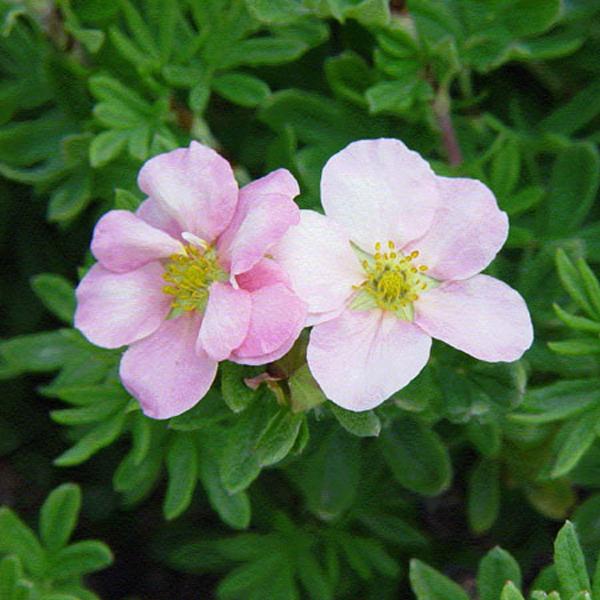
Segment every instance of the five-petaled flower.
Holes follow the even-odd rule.
[[[313,325],[307,352],[308,366],[327,397],[341,406],[354,411],[369,410],[409,383],[427,363],[433,336],[483,361],[516,361],[532,343],[533,331],[527,307],[519,294],[503,282],[479,273],[491,262],[508,237],[508,218],[498,207],[492,192],[477,179],[436,177],[425,160],[396,139],[356,141],[331,158],[324,167],[321,182],[321,198],[326,216],[309,210],[302,211],[300,224],[291,228],[272,253],[289,275],[295,292],[309,305],[308,323]]]
[[[109,349],[129,345],[121,360],[120,376],[126,389],[139,400],[146,415],[156,418],[167,418],[186,411],[205,395],[214,379],[219,361],[227,359],[244,364],[262,364],[278,359],[290,349],[305,324],[306,306],[292,291],[287,275],[267,253],[291,225],[299,223],[299,211],[293,199],[300,191],[291,173],[281,168],[239,190],[228,162],[209,148],[193,141],[189,148],[178,149],[152,158],[141,168],[137,184],[148,197],[135,214],[120,210],[109,211],[96,225],[91,248],[97,262],[78,285],[75,324],[91,342]]]

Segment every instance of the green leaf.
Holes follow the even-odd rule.
[[[210,89],[205,81],[200,81],[191,88],[189,96],[189,105],[191,110],[199,114],[203,113],[208,103],[210,96]]]
[[[587,290],[581,278],[580,272],[571,261],[563,249],[559,248],[556,254],[556,264],[561,283],[576,304],[593,319],[600,317],[594,309],[587,296]]]
[[[346,51],[341,54],[336,56],[327,58],[324,64],[325,72],[329,85],[334,93],[342,100],[349,101],[361,106],[365,106],[366,102],[364,94],[371,83],[374,83],[375,75],[370,70],[366,62],[360,55],[350,51]]]
[[[213,78],[212,83],[213,89],[224,98],[232,102],[241,106],[252,108],[258,106],[268,98],[271,92],[269,87],[265,82],[258,78],[250,75],[239,73],[227,73]]]
[[[67,323],[71,323],[75,309],[75,297],[73,285],[65,278],[59,275],[47,273],[42,273],[35,276],[31,279],[31,284],[34,291],[49,311]]]
[[[381,430],[381,424],[380,420],[374,411],[354,412],[344,409],[331,402],[328,404],[333,414],[339,423],[345,430],[354,435],[361,437],[377,437]]]
[[[580,591],[571,597],[570,600],[592,600],[592,597],[588,591]]]
[[[81,491],[77,485],[68,483],[60,486],[52,491],[42,506],[40,516],[40,533],[41,539],[47,549],[52,552],[56,552],[66,545],[77,523],[81,504]]]
[[[597,558],[593,576],[592,587],[592,597],[595,599],[600,597],[600,553]]]
[[[271,419],[259,438],[256,444],[256,454],[261,467],[273,465],[284,459],[293,447],[305,415],[292,413],[288,407],[282,407],[278,411]]]
[[[300,368],[293,372],[288,381],[290,393],[292,409],[295,411],[307,411],[316,406],[326,401],[325,397],[309,369],[307,364],[303,364]]]
[[[77,406],[89,406],[96,409],[97,405],[101,404],[117,402],[123,405],[130,399],[127,393],[121,385],[117,383],[104,383],[92,385],[61,385],[56,382],[42,389],[43,393],[47,397],[58,398],[67,403]]]
[[[307,50],[308,46],[302,41],[289,38],[261,37],[242,41],[227,49],[223,52],[219,62],[215,66],[221,69],[229,69],[243,65],[255,66],[268,65],[275,65],[292,61],[298,58]]]
[[[140,464],[145,458],[149,451],[152,438],[152,429],[151,420],[142,413],[140,412],[133,416],[133,421],[131,425],[132,445],[131,453],[132,455],[132,460],[134,464]]]
[[[506,584],[502,590],[501,597],[500,595],[500,600],[526,600],[522,594],[519,590],[514,583],[509,581]]]
[[[168,484],[163,508],[165,517],[168,521],[174,519],[186,510],[190,503],[195,489],[198,477],[197,451],[191,434],[180,432],[175,435],[167,453],[166,460],[168,475]]]
[[[302,491],[306,499],[309,510],[323,520],[331,520],[338,517],[351,506],[356,496],[358,483],[360,479],[361,459],[359,440],[340,429],[336,428],[322,440],[316,452],[286,470]]]
[[[23,571],[20,559],[14,555],[9,555],[0,560],[0,598],[11,600],[14,598],[14,592],[18,582],[23,575]]]
[[[594,273],[586,262],[582,258],[578,258],[576,262],[577,269],[578,269],[583,286],[591,303],[600,320],[600,283]]]
[[[227,405],[234,413],[238,413],[246,409],[257,395],[256,391],[251,389],[244,381],[244,378],[248,376],[248,371],[246,367],[227,361],[220,363],[221,385],[221,392],[224,400]]]
[[[127,110],[136,115],[140,113],[148,116],[152,116],[152,108],[136,91],[130,88],[111,76],[103,74],[90,76],[89,83],[90,90],[95,97],[102,101],[114,104],[116,105],[117,110]]]
[[[389,3],[385,0],[326,0],[326,4],[334,17],[343,23],[347,19],[354,19],[366,26],[382,26],[387,24],[390,19],[390,12]]]
[[[504,10],[500,12],[503,23],[511,34],[516,37],[534,35],[543,32],[552,26],[560,16],[561,8],[561,0],[513,0],[505,5]]]
[[[480,600],[497,600],[500,596],[507,582],[511,582],[517,587],[521,587],[521,573],[519,565],[513,557],[507,552],[499,547],[496,547],[486,554],[486,555],[480,563],[477,578],[477,584],[480,597]]]
[[[557,447],[556,457],[551,472],[553,478],[557,478],[562,476],[572,470],[592,444],[596,437],[595,426],[597,417],[599,412],[595,411],[591,413],[584,413],[576,419],[568,421],[563,427],[559,435],[555,440]]]
[[[403,548],[421,548],[428,545],[428,540],[420,531],[409,525],[402,519],[394,515],[381,514],[374,510],[366,510],[358,515],[358,519],[367,527],[383,540],[388,541]]]
[[[271,95],[260,110],[260,118],[276,131],[282,131],[291,126],[299,141],[309,144],[316,144],[327,150],[336,151],[350,142],[361,137],[376,137],[384,134],[385,130],[377,120],[371,119],[366,123],[361,112],[345,106],[321,95],[294,89],[287,89]],[[348,130],[347,123],[354,123],[352,131]]]
[[[334,600],[332,587],[323,568],[310,550],[299,554],[297,561],[297,566],[296,573],[304,587],[308,593],[311,600]]]
[[[115,191],[115,209],[120,210],[127,210],[133,212],[135,212],[139,207],[141,203],[141,199],[130,191],[118,188]]]
[[[554,561],[560,584],[562,594],[568,598],[582,590],[590,590],[591,588],[589,577],[586,567],[585,560],[574,525],[568,520],[557,535],[554,545]]]
[[[439,494],[450,485],[452,475],[451,470],[451,465],[447,450],[435,432],[421,422],[411,418],[404,418],[395,422],[391,428],[383,431],[378,439],[379,444],[385,460],[395,479],[402,485],[408,489],[427,496],[433,496]]]
[[[600,113],[600,79],[598,79],[576,95],[568,102],[559,106],[556,110],[540,122],[541,128],[552,132],[568,136],[578,131],[593,119]]]
[[[298,598],[290,566],[286,556],[277,549],[258,559],[231,570],[219,584],[217,590],[217,599],[222,600],[237,600],[243,598],[270,598],[274,600],[285,600]]]
[[[78,408],[55,410],[50,413],[52,420],[59,424],[68,425],[82,425],[94,423],[105,420],[118,411],[124,410],[126,401],[120,398],[114,398],[108,397],[100,403],[90,403]]]
[[[92,181],[89,173],[85,169],[81,169],[73,174],[58,187],[54,191],[51,195],[47,213],[47,217],[49,221],[57,222],[70,220],[77,216],[88,204],[92,197]]]
[[[600,340],[593,338],[583,338],[556,342],[549,342],[548,345],[550,349],[559,354],[571,356],[582,356],[600,353]]]
[[[308,9],[304,7],[301,0],[246,0],[246,5],[252,16],[263,23],[270,24],[283,24],[292,22],[296,20],[300,17],[308,14]]]
[[[113,561],[112,553],[106,544],[95,540],[87,540],[78,542],[60,550],[53,555],[49,572],[49,576],[56,579],[68,579],[101,570],[109,566]]]
[[[236,529],[245,529],[250,525],[251,509],[249,499],[245,492],[239,492],[231,495],[224,487],[221,481],[217,462],[214,456],[208,453],[203,449],[200,458],[200,478],[203,486],[206,492],[211,506],[217,512],[224,523]]]
[[[124,427],[126,415],[123,411],[96,426],[87,433],[72,447],[55,459],[54,464],[61,467],[77,465],[84,462],[101,449],[111,444],[120,434]]]
[[[512,137],[506,141],[494,155],[491,164],[491,187],[499,199],[505,198],[510,196],[518,182],[521,164],[521,155],[518,142]]]
[[[410,560],[410,568],[409,575],[411,587],[416,596],[417,600],[469,600],[467,594],[463,591],[461,587],[428,565],[416,559]]]
[[[11,365],[20,371],[39,372],[46,372],[58,369],[73,355],[73,346],[62,331],[53,331],[15,337],[9,340],[0,342],[0,355]]]
[[[521,423],[545,423],[562,420],[580,413],[586,410],[596,403],[600,403],[600,379],[595,378],[577,379],[560,381],[540,388],[528,390],[522,404],[519,408],[521,412],[511,414],[509,419]]]
[[[153,445],[147,454],[141,462],[135,462],[135,455],[133,451],[127,454],[118,466],[113,477],[113,485],[116,491],[121,492],[125,495],[125,504],[129,506],[133,505],[145,497],[151,490],[159,478],[163,461],[164,448],[161,444],[160,440],[153,436]]]
[[[261,469],[256,451],[256,443],[259,437],[276,411],[274,403],[270,402],[264,396],[256,399],[254,403],[239,416],[234,426],[228,429],[226,441],[219,456],[221,478],[224,486],[230,494],[234,494],[247,488],[258,475]]]
[[[136,8],[129,0],[121,0],[121,7],[129,29],[133,35],[133,37],[138,45],[144,53],[153,58],[158,58],[159,54],[159,50],[155,42],[153,34]]]
[[[425,102],[432,99],[433,93],[431,86],[426,82],[420,80],[414,76],[414,73],[408,73],[405,77],[392,81],[383,81],[369,88],[365,94],[368,104],[370,112],[374,114],[385,112],[395,113],[404,115],[414,109],[415,105],[421,102]]]
[[[540,186],[527,186],[516,192],[503,197],[498,200],[500,208],[508,213],[510,217],[516,216],[527,211],[536,206],[541,202],[544,196],[545,192],[544,188]],[[530,229],[524,229],[528,237],[527,241],[532,241],[534,237]],[[511,225],[511,235],[514,235],[514,229]]]
[[[37,538],[30,528],[22,522],[16,514],[8,508],[2,507],[0,510],[0,553],[5,554],[15,554],[21,561],[27,571],[35,576],[41,576],[44,572],[46,568],[46,561],[45,554]]]
[[[90,163],[94,169],[105,165],[116,158],[124,148],[128,141],[129,133],[122,130],[109,130],[101,133],[94,137],[90,145],[89,152]]]
[[[34,584],[30,581],[22,579],[17,584],[15,588],[14,597],[13,595],[14,600],[37,600],[36,596],[36,592]]]
[[[571,314],[563,309],[558,304],[553,304],[553,308],[559,319],[569,327],[577,331],[582,331],[594,333],[600,333],[600,321],[597,321]]]
[[[499,466],[496,461],[483,458],[474,468],[469,479],[467,512],[470,528],[477,534],[481,534],[490,529],[497,519],[500,506],[500,493]]]
[[[547,200],[541,205],[539,214],[540,220],[538,231],[547,238],[553,238],[565,236],[575,231],[583,222],[593,204],[600,180],[600,159],[596,147],[590,143],[577,143],[568,147],[559,154],[554,165],[549,186],[549,192]]]

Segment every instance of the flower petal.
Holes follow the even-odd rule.
[[[247,185],[240,191],[239,200],[234,217],[228,228],[219,239],[218,246],[220,255],[230,267],[230,272],[235,275],[245,272],[258,262],[273,245],[281,238],[291,225],[298,224],[300,217],[299,210],[293,199],[299,192],[298,183],[286,169],[280,169],[262,178]]]
[[[282,283],[291,288],[290,280],[287,274],[277,262],[269,258],[263,258],[248,271],[239,275],[235,278],[240,287],[250,292],[255,291],[263,287],[269,286],[278,283]]]
[[[327,397],[336,404],[351,411],[364,411],[379,405],[394,393],[408,384],[422,369],[428,361],[432,339],[412,323],[397,318],[391,313],[377,310],[369,311],[355,311],[348,309],[337,318],[315,326],[312,331],[307,351],[307,359],[310,370]]]
[[[386,243],[389,239],[401,246],[425,233],[430,226],[439,202],[436,177],[425,160],[417,153],[408,149],[401,141],[393,139],[379,139],[354,142],[328,160],[324,168],[321,180],[321,190],[322,204],[327,215],[346,228],[352,240],[364,251],[373,252],[375,242]]]
[[[259,289],[251,293],[252,301],[252,311],[250,321],[250,325],[246,339],[232,354],[231,360],[248,364],[257,364],[264,363],[266,359],[273,360],[283,355],[298,336],[304,325],[306,318],[306,306],[287,286],[279,283]]]
[[[447,282],[423,294],[415,304],[415,323],[432,336],[478,359],[493,362],[511,362],[520,358],[533,342],[533,330],[529,313],[523,298],[513,289],[501,281],[485,275],[477,275],[467,280]]]
[[[242,289],[234,289],[231,285],[217,282],[211,285],[208,302],[199,333],[197,348],[202,348],[214,360],[219,361],[227,359],[233,350],[237,348],[245,339],[249,328],[252,302],[250,293]]]
[[[188,148],[181,148],[156,156],[145,163],[139,173],[138,182],[140,189],[154,200],[171,217],[177,221],[182,230],[193,233],[208,242],[212,242],[230,223],[236,207],[238,188],[229,163],[212,149],[193,141]]]
[[[151,198],[147,198],[140,205],[136,211],[136,215],[150,225],[168,234],[177,240],[181,240],[182,227],[163,210],[155,200]]]
[[[466,279],[480,272],[489,264],[506,241],[508,234],[508,219],[506,214],[499,209],[493,194],[482,182],[473,179],[437,177],[441,196],[441,204],[435,216],[431,227],[423,237],[409,244],[405,251],[420,250],[419,262],[429,267],[427,274],[439,280],[458,279]]]
[[[342,228],[330,218],[310,210],[302,210],[300,224],[291,228],[272,252],[275,259],[289,275],[293,288],[300,298],[306,302],[310,313],[322,313],[339,309],[353,292],[352,286],[359,284],[365,277],[358,259],[351,247],[348,237]]]
[[[138,268],[148,263],[183,251],[183,245],[164,232],[153,227],[131,212],[122,210],[112,210],[105,214],[96,225],[91,246],[92,253],[105,268],[115,272],[127,272]]]
[[[218,363],[201,350],[195,351],[196,341],[200,324],[200,317],[194,314],[186,314],[177,318],[166,320],[158,330],[150,336],[130,346],[121,359],[120,376],[124,386],[140,403],[143,411],[147,416],[157,419],[166,419],[182,413],[194,406],[208,391],[215,377]]]
[[[75,316],[75,326],[93,343],[104,348],[117,348],[141,339],[156,331],[169,312],[171,299],[161,291],[164,284],[162,277],[163,269],[159,263],[150,263],[138,269],[127,273],[113,273],[97,263],[92,267],[76,289],[77,305]]]

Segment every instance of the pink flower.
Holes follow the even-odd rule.
[[[516,361],[532,343],[533,331],[527,307],[519,294],[500,280],[479,273],[491,262],[507,238],[508,221],[489,189],[476,179],[436,177],[425,160],[396,139],[356,141],[330,159],[324,168],[320,187],[325,216],[309,210],[301,211],[301,224],[291,228],[272,253],[290,276],[294,290],[309,306],[308,324],[314,324],[307,352],[308,366],[327,397],[342,407],[356,411],[371,409],[408,384],[427,363],[433,336],[483,361]]]
[[[299,223],[299,211],[292,199],[300,192],[291,173],[281,168],[239,190],[229,163],[212,150],[193,141],[189,147],[162,154],[146,162],[138,175],[139,188],[148,195],[135,214],[120,210],[109,211],[96,224],[91,249],[98,261],[78,285],[75,324],[92,343],[109,349],[129,345],[121,360],[120,376],[126,389],[140,401],[144,414],[161,420],[181,413],[195,405],[206,393],[213,382],[219,361],[227,359],[244,364],[261,364],[278,359],[290,349],[305,324],[306,306],[292,291],[287,275],[267,253],[291,225]]]

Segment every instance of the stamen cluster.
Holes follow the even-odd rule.
[[[375,244],[375,252],[372,258],[366,258],[361,262],[368,278],[357,288],[365,291],[372,297],[379,308],[395,312],[402,311],[419,298],[419,294],[428,288],[428,279],[424,274],[428,267],[424,265],[415,266],[413,262],[419,255],[418,249],[405,256],[390,239],[387,244],[387,251],[383,252],[381,241]]]
[[[205,308],[208,298],[210,285],[215,281],[223,281],[228,278],[218,263],[216,251],[211,247],[204,249],[190,244],[185,246],[185,254],[175,254],[171,256],[165,266],[163,279],[169,284],[163,287],[163,292],[174,297],[171,305],[173,309],[186,311],[201,310]]]

